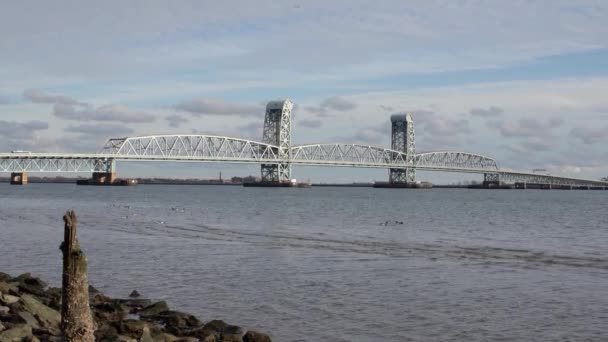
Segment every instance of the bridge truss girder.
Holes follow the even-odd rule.
[[[93,155],[81,155],[83,156],[72,155],[61,156],[54,154],[50,154],[46,157],[44,154],[26,155],[16,155],[13,154],[0,156],[0,172],[12,172],[61,173],[106,172],[113,172],[115,167],[115,162],[112,158],[102,157],[96,157]]]
[[[194,161],[202,161],[267,162],[278,161],[278,146],[242,139],[221,136],[201,135],[160,135],[115,139],[109,139],[101,153],[112,155],[119,159]]]

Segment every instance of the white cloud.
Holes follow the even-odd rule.
[[[175,109],[186,112],[196,116],[205,115],[232,115],[249,116],[251,115],[256,116],[263,115],[264,111],[263,107],[255,105],[250,105],[227,102],[223,100],[217,99],[201,98],[182,102],[175,106]]]

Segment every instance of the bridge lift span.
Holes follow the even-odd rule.
[[[27,182],[27,173],[37,172],[78,173],[92,173],[94,179],[104,182],[111,182],[116,179],[115,164],[120,161],[253,163],[261,165],[261,177],[264,182],[290,182],[292,165],[306,165],[388,169],[389,183],[397,186],[416,182],[416,170],[483,174],[485,186],[496,186],[502,183],[533,184],[549,187],[571,187],[608,188],[608,181],[578,179],[544,174],[521,172],[500,169],[494,159],[476,154],[464,152],[438,152],[416,153],[414,122],[412,115],[407,113],[399,113],[391,116],[391,149],[357,144],[319,144],[293,145],[291,141],[291,112],[294,105],[289,99],[267,103],[261,142],[231,137],[207,135],[158,135],[109,139],[100,153],[37,153],[26,151],[14,151],[10,153],[0,153],[0,172],[11,172],[11,181],[17,184]]]

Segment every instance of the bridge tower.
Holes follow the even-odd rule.
[[[263,142],[269,144],[278,146],[277,157],[282,161],[278,164],[261,164],[261,172],[262,182],[286,182],[290,181],[291,175],[291,112],[293,108],[293,103],[288,99],[280,101],[272,101],[267,104],[266,109],[263,132]]]
[[[415,139],[414,122],[410,113],[400,113],[391,115],[391,124],[392,128],[391,141],[391,149],[397,151],[405,153],[406,162],[411,165],[414,163],[415,147]],[[415,182],[415,168],[391,168],[389,171],[389,183],[394,184],[406,184]]]

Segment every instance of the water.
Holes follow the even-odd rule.
[[[63,237],[61,216],[66,209],[75,208],[79,218],[79,238],[88,256],[90,283],[111,296],[126,296],[134,288],[148,297],[167,300],[172,308],[196,314],[203,320],[219,319],[270,333],[274,341],[608,341],[608,191],[532,191],[406,190],[354,188],[281,189],[203,186],[78,187],[74,185],[31,184],[23,187],[1,184],[0,189],[0,271],[15,274],[29,271],[59,286],[61,263],[59,245]]]

